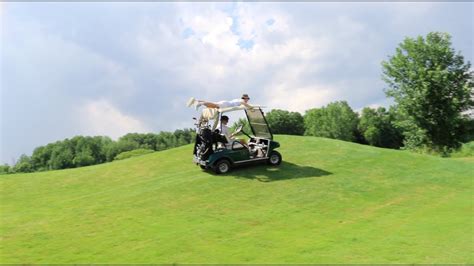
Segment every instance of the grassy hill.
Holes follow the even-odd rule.
[[[205,172],[191,163],[191,145],[106,164],[76,169],[27,174],[1,176],[0,263],[390,263],[474,263],[473,222],[473,188],[474,164],[472,160],[446,159],[400,151],[382,149],[323,138],[278,136],[277,140],[281,142],[284,162],[279,168],[260,166],[235,170],[224,177]]]

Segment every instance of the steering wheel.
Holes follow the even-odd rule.
[[[244,125],[243,124],[239,126],[235,129],[235,130],[233,134],[237,134],[241,132],[242,132]]]
[[[243,129],[245,125],[246,124],[241,124],[243,125],[238,126],[234,132],[233,134],[236,135],[239,133],[241,133],[250,138],[252,137],[243,130]]]

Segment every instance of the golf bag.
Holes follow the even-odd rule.
[[[202,160],[207,160],[214,151],[214,145],[217,145],[218,142],[227,143],[227,139],[224,136],[220,135],[218,130],[214,131],[214,132],[210,129],[206,127],[200,129],[196,136],[195,144],[193,154],[200,158]]]

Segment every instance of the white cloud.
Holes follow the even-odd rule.
[[[337,91],[333,88],[316,86],[300,87],[293,87],[284,83],[266,90],[266,93],[269,97],[267,101],[268,105],[276,109],[282,109],[304,113],[308,109],[325,105],[332,101],[337,100]]]
[[[109,102],[105,100],[90,101],[77,111],[78,115],[78,119],[81,127],[82,134],[87,135],[100,135],[109,136],[115,139],[128,133],[136,132],[137,133],[151,132],[144,123],[137,118],[131,116],[123,113]]]
[[[239,3],[232,12],[225,12],[215,5],[199,6],[199,12],[192,11],[195,5],[179,5],[176,15],[180,21],[180,25],[165,25],[151,19],[142,24],[137,36],[137,50],[141,57],[154,69],[166,69],[179,78],[179,82],[189,89],[189,94],[212,100],[237,97],[240,92],[248,92],[260,103],[270,105],[267,95],[262,94],[264,89],[274,85],[289,91],[301,87],[308,88],[314,86],[314,82],[304,77],[315,73],[324,67],[323,56],[332,50],[326,36],[311,36],[291,31],[299,27],[290,20],[288,15],[270,5]],[[238,44],[239,39],[251,39],[255,43],[251,49],[243,49]],[[182,33],[190,29],[194,33],[184,38]],[[294,98],[302,102],[301,106],[306,106],[307,98]],[[282,87],[276,79],[286,83]],[[274,21],[271,26],[266,23],[270,20]],[[288,108],[291,106],[281,106],[281,108]],[[235,26],[237,33],[231,28]]]

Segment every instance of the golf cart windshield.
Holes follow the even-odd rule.
[[[250,124],[250,126],[252,130],[255,137],[263,138],[272,140],[273,136],[271,132],[267,122],[264,116],[263,112],[260,108],[256,108],[254,109],[246,109],[245,111]]]

